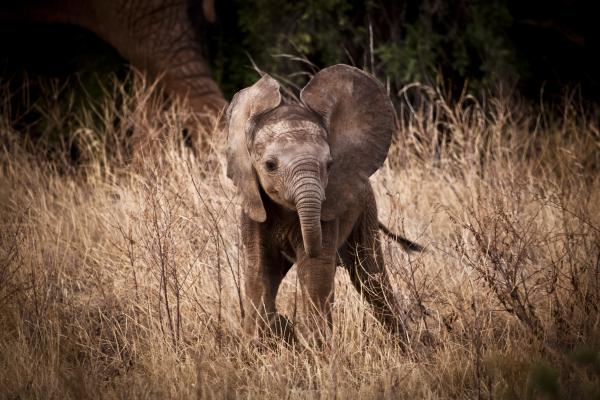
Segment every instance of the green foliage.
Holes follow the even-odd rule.
[[[226,93],[230,94],[255,81],[257,76],[253,68],[252,63],[269,72],[286,76],[298,71],[298,63],[287,56],[304,57],[321,65],[328,65],[346,61],[346,47],[353,44],[359,45],[366,42],[366,26],[354,26],[350,18],[358,12],[349,0],[310,0],[299,2],[292,2],[280,0],[238,0],[236,4],[237,14],[235,15],[239,41],[233,44],[231,40],[223,44],[227,46],[225,53],[218,49],[213,62],[217,74],[217,78]],[[303,82],[303,77],[291,77],[292,82],[299,84]],[[225,74],[218,72],[225,69],[229,70]]]
[[[315,69],[298,60],[308,60],[317,68],[337,63],[349,63],[368,70],[389,81],[394,93],[407,83],[415,81],[433,84],[440,74],[456,88],[462,88],[464,80],[468,80],[473,90],[492,87],[501,80],[515,81],[520,71],[512,44],[506,33],[512,22],[507,0],[465,2],[411,1],[401,3],[376,1],[361,2],[350,0],[307,0],[296,2],[277,0],[237,0],[234,4],[237,12],[235,24],[239,34],[239,41],[227,48],[227,52],[218,51],[213,61],[218,78],[226,93],[230,94],[255,81],[257,76],[252,67],[253,62],[261,69],[289,80],[291,84],[302,85],[306,80],[306,74],[298,74],[299,69],[309,73]]]
[[[302,2],[293,2],[277,0],[259,0],[257,1],[240,1],[239,22],[243,30],[247,35],[245,44],[255,49],[264,49],[267,54],[273,54],[288,49],[294,49],[300,54],[310,54],[319,53],[321,60],[325,63],[333,63],[343,58],[343,51],[340,47],[332,44],[340,43],[342,33],[349,28],[348,14],[353,10],[347,0],[309,0]]]

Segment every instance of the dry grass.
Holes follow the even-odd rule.
[[[43,136],[63,132],[80,151],[78,167],[21,138],[7,99],[0,112],[0,398],[224,398],[468,398],[581,397],[600,396],[600,242],[599,129],[597,116],[566,103],[562,114],[531,113],[525,106],[494,100],[482,105],[468,98],[449,101],[429,88],[411,87],[424,101],[417,109],[401,109],[403,127],[383,169],[372,178],[380,207],[380,218],[393,229],[427,246],[426,253],[408,255],[392,242],[384,242],[386,259],[397,293],[410,317],[410,343],[404,353],[377,323],[340,269],[337,277],[334,332],[329,346],[323,350],[293,349],[281,345],[269,350],[251,347],[241,331],[244,260],[238,227],[238,200],[224,172],[224,136],[213,132],[201,144],[203,156],[197,160],[178,137],[189,116],[181,104],[165,104],[138,80],[129,94],[119,87],[99,105],[79,112],[49,100],[43,107]],[[296,284],[293,272],[284,282],[278,300],[281,311],[293,315]]]

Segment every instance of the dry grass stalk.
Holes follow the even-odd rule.
[[[425,253],[408,255],[395,243],[382,238],[393,285],[406,313],[409,340],[405,352],[378,324],[341,269],[337,278],[333,336],[325,350],[295,349],[277,343],[267,350],[250,346],[242,334],[244,261],[238,229],[237,198],[224,173],[224,137],[215,131],[200,136],[203,158],[195,158],[183,140],[184,128],[199,130],[183,104],[164,102],[153,86],[133,77],[128,86],[110,85],[104,100],[93,108],[79,107],[76,98],[63,99],[60,87],[48,87],[49,95],[28,106],[42,114],[36,126],[24,127],[6,95],[0,109],[0,258],[0,397],[15,398],[159,397],[338,398],[492,398],[537,395],[583,397],[597,394],[600,386],[600,309],[600,241],[599,128],[593,111],[582,111],[567,103],[562,116],[552,119],[548,113],[529,114],[526,108],[495,99],[482,104],[467,96],[451,102],[432,88],[407,86],[406,98],[419,98],[421,103],[405,103],[399,111],[402,126],[385,166],[373,178],[382,222],[427,247]],[[282,285],[278,306],[292,321],[297,301],[297,286],[293,269]],[[42,138],[67,137],[49,154],[46,147],[25,141],[17,130],[36,130]],[[77,167],[63,155],[77,147]]]

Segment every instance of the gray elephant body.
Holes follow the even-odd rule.
[[[78,25],[91,31],[112,46],[135,67],[146,73],[152,78],[161,77],[167,91],[182,97],[188,97],[191,106],[200,115],[214,115],[223,109],[226,103],[216,83],[211,77],[210,69],[202,54],[202,42],[197,33],[189,14],[190,4],[184,0],[117,0],[113,1],[95,0],[54,0],[46,1],[27,0],[0,5],[0,18],[19,21],[50,22]],[[215,19],[213,1],[205,0],[202,5],[205,20]],[[199,20],[203,15],[197,15]]]
[[[403,331],[401,312],[395,300],[385,268],[378,235],[377,207],[371,187],[367,186],[364,192],[350,209],[337,219],[322,223],[323,247],[318,257],[309,257],[304,250],[298,214],[287,209],[264,197],[268,218],[264,223],[255,222],[244,212],[241,217],[242,234],[248,265],[245,276],[246,312],[244,324],[246,332],[252,337],[266,330],[289,337],[285,327],[280,326],[281,320],[276,311],[275,301],[278,289],[284,277],[295,262],[305,302],[302,312],[309,331],[321,332],[332,324],[331,308],[334,298],[334,279],[337,265],[343,265],[348,271],[352,283],[371,305],[377,319],[394,334],[402,335]]]
[[[395,126],[393,107],[383,87],[371,76],[355,68],[336,64],[317,73],[301,93],[302,104],[283,105],[278,83],[266,74],[254,85],[236,94],[228,110],[228,175],[238,187],[243,199],[242,233],[248,264],[246,276],[246,295],[247,301],[245,330],[252,335],[271,329],[282,329],[274,303],[280,283],[295,260],[303,298],[303,323],[310,332],[324,334],[332,324],[331,310],[334,294],[334,276],[339,260],[348,270],[352,283],[371,305],[376,316],[384,326],[398,334],[404,332],[400,309],[394,297],[386,270],[378,237],[379,227],[375,198],[368,179],[385,160]]]

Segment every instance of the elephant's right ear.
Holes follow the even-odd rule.
[[[260,80],[253,85],[244,89],[236,94],[227,110],[226,119],[228,123],[227,131],[228,139],[227,164],[227,176],[232,179],[243,198],[242,208],[254,221],[261,222],[266,221],[266,213],[260,195],[257,176],[252,164],[249,150],[251,131],[254,120],[257,116],[275,108],[281,103],[281,96],[278,82],[270,76],[265,74]]]

